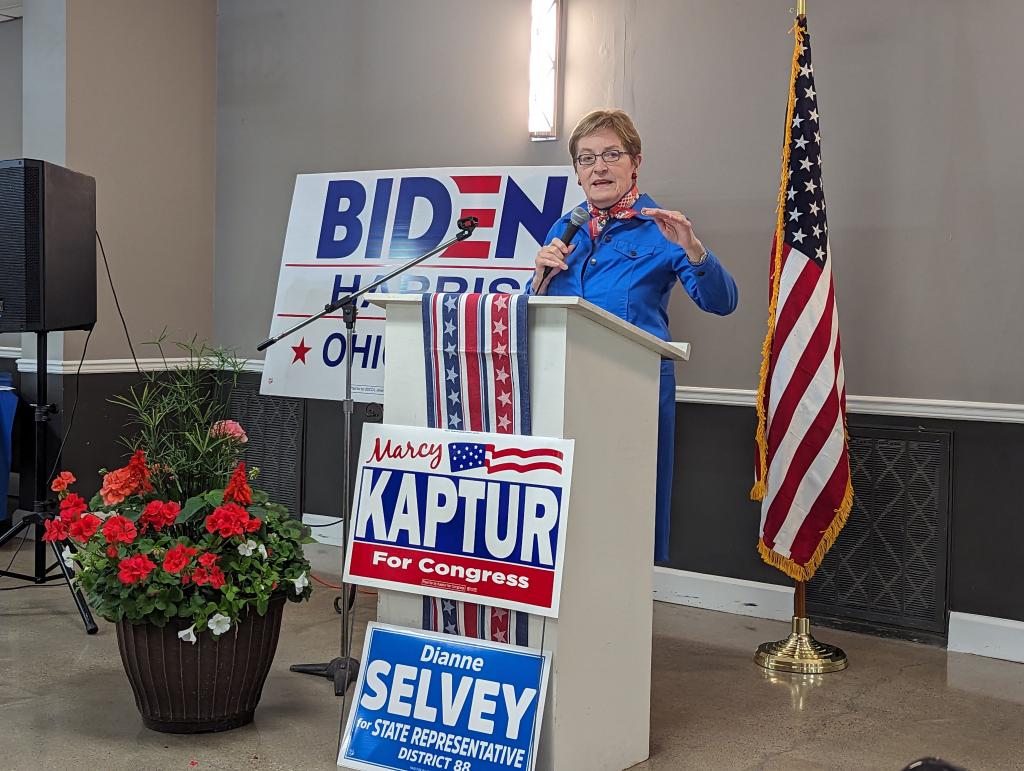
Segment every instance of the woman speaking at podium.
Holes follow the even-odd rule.
[[[642,160],[641,139],[630,117],[621,110],[594,110],[582,118],[569,138],[569,151],[579,183],[585,194],[589,218],[573,234],[570,213],[554,224],[535,259],[536,271],[527,288],[528,293],[580,297],[668,342],[668,305],[670,294],[678,280],[701,310],[721,315],[732,313],[739,296],[733,278],[694,233],[693,223],[680,212],[661,209],[648,195],[639,193],[637,179]],[[661,562],[669,559],[669,533],[674,444],[675,382],[673,361],[661,361],[654,560]]]

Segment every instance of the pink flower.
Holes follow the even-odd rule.
[[[248,440],[246,432],[238,422],[231,420],[219,420],[210,428],[210,435],[215,437],[220,436],[228,436],[234,438],[240,443],[246,443]]]

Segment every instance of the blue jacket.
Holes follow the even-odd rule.
[[[559,272],[549,283],[547,294],[553,296],[579,296],[664,340],[669,340],[668,313],[669,296],[678,278],[700,309],[720,315],[727,315],[737,307],[738,291],[733,278],[710,251],[704,263],[696,267],[690,264],[683,249],[665,238],[652,218],[639,214],[630,219],[610,221],[595,242],[584,226],[572,240],[576,247],[567,257],[568,270]],[[567,212],[549,231],[545,243],[563,234],[570,218]],[[645,193],[634,204],[634,209],[661,208]],[[532,293],[532,278],[525,289]]]

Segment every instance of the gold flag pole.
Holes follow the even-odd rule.
[[[797,0],[797,5],[796,12],[798,16],[806,16],[806,0]]]
[[[791,634],[784,640],[760,644],[754,658],[756,663],[767,670],[800,674],[819,674],[843,670],[849,665],[845,652],[838,647],[818,642],[810,635],[810,623],[806,613],[806,583],[797,580]]]

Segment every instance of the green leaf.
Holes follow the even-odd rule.
[[[183,523],[191,519],[199,512],[204,511],[207,507],[207,503],[203,496],[196,496],[188,499],[175,520],[175,524]]]
[[[215,508],[222,505],[224,496],[224,489],[216,489],[205,493],[202,496],[208,505]]]

